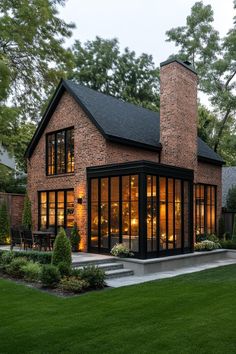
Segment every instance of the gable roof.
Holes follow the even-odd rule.
[[[134,146],[141,147],[146,149],[159,151],[161,150],[160,137],[160,117],[159,113],[141,107],[101,93],[84,86],[76,84],[75,82],[67,80],[61,80],[59,85],[29,145],[26,152],[26,158],[31,156],[56,106],[64,92],[68,91],[82,108],[104,137],[108,140]],[[223,164],[223,160],[205,143],[198,137],[198,157],[203,161],[216,164]]]

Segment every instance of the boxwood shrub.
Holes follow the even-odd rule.
[[[41,264],[50,264],[52,259],[52,252],[31,251],[8,251],[0,250],[0,259],[2,258],[2,254],[4,258],[10,257],[8,258],[24,257],[35,262],[37,262]]]

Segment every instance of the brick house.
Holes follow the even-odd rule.
[[[124,243],[140,258],[153,257],[192,252],[195,234],[212,233],[217,232],[217,221],[221,212],[221,172],[223,160],[197,136],[197,74],[189,64],[173,59],[162,63],[160,73],[161,83],[160,114],[95,91],[67,80],[61,81],[48,107],[26,152],[28,163],[28,192],[31,200],[34,228],[43,229],[62,226],[66,228],[72,227],[74,220],[78,224],[82,238],[81,249],[85,251],[106,253],[118,242]]]

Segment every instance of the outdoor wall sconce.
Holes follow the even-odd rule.
[[[80,196],[78,199],[77,197],[77,202],[78,204],[82,204],[83,200],[82,196],[81,198]]]

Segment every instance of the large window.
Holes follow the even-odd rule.
[[[97,248],[107,250],[113,247],[116,243],[123,242],[127,247],[136,252],[138,252],[139,248],[139,194],[138,175],[129,175],[131,176],[109,177],[91,179],[91,190],[90,219],[91,228],[90,245],[93,248]]]
[[[198,235],[211,234],[216,232],[216,186],[200,184],[195,185],[195,224],[196,234]]]
[[[54,227],[56,231],[59,227],[69,228],[73,227],[74,217],[74,190],[59,190],[57,191],[47,191],[39,192],[39,229],[45,229]]]
[[[180,180],[178,179],[154,176],[149,175],[147,178],[147,251],[152,252],[163,251],[188,248],[190,246],[189,237],[189,182]],[[159,236],[159,245],[158,242],[158,234]]]
[[[74,131],[73,127],[68,129],[59,131],[47,134],[46,139],[46,167],[47,175],[53,175],[58,174],[69,173],[74,172]]]

